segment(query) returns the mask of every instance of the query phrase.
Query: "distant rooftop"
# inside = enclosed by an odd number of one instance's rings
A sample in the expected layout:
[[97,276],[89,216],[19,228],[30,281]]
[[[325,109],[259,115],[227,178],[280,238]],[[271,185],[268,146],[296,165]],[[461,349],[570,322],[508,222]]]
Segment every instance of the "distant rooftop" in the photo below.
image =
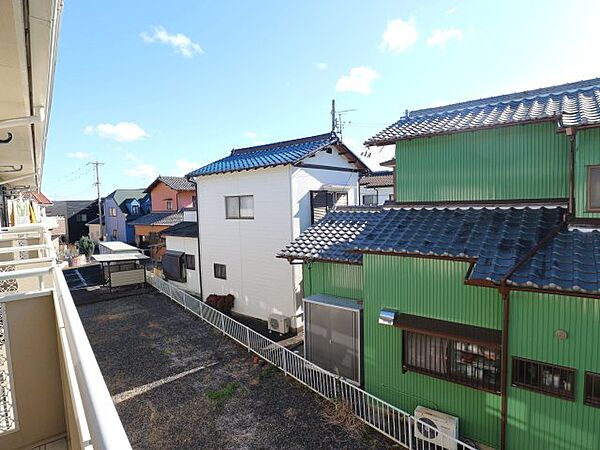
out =
[[147,193],[151,191],[157,184],[161,182],[173,189],[177,191],[195,191],[195,184],[186,178],[185,177],[169,176],[159,176],[143,191]]
[[556,120],[561,120],[561,127],[600,125],[600,78],[592,79],[532,90],[462,102],[444,106],[411,111],[407,115],[366,141],[364,145],[388,145],[400,140],[485,128],[490,128],[523,123]]
[[394,187],[393,171],[378,171],[360,178],[360,185],[369,188]]
[[[200,176],[278,166],[297,163],[330,145],[343,145],[339,138],[333,133],[324,134],[263,145],[232,150],[230,155],[200,168],[188,174],[188,177]],[[365,166],[347,147],[345,150],[351,160],[355,161],[361,166]]]

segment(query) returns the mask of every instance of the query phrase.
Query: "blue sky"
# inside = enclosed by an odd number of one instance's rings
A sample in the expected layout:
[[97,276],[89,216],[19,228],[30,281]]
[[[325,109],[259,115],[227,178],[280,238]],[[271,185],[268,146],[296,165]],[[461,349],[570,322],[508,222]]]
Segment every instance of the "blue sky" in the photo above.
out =
[[[344,141],[358,153],[364,140],[399,118],[404,111],[600,76],[600,60],[598,56],[600,2],[586,1],[492,2],[470,1],[315,1],[293,2],[104,1],[98,2],[66,0],[62,23],[55,86],[42,189],[52,199],[95,198],[90,160],[102,160],[101,176],[103,196],[118,188],[146,187],[156,175],[180,175],[225,155],[234,148],[301,137],[330,131],[330,99],[335,98],[339,110],[355,109],[345,115]],[[373,150],[369,162],[374,165],[386,155]]]

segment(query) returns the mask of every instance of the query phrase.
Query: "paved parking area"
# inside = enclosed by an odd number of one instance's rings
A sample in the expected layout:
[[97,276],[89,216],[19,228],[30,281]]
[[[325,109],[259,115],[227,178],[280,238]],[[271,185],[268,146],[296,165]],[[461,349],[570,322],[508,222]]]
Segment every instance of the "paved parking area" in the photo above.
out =
[[366,427],[361,433],[330,419],[333,405],[267,364],[256,362],[251,354],[158,292],[151,293],[78,306],[80,315],[101,369],[133,447],[139,449],[380,449],[395,447],[392,442]]

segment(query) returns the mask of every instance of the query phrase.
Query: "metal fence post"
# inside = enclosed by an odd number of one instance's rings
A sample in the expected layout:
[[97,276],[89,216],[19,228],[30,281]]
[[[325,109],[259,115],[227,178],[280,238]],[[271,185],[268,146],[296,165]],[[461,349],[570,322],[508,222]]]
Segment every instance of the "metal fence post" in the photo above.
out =
[[247,351],[249,352],[251,351],[250,340],[250,334],[249,329],[250,328],[246,327],[247,346]]
[[220,317],[221,319],[221,329],[223,334],[225,335],[226,333],[225,334],[224,320],[224,316],[222,313]]
[[[412,417],[409,416],[407,421],[408,423],[408,446],[409,450],[413,450],[413,421]],[[406,420],[406,416],[404,416],[405,418]]]
[[287,370],[287,353],[284,349],[283,351],[283,367],[284,375],[286,376],[288,375]]

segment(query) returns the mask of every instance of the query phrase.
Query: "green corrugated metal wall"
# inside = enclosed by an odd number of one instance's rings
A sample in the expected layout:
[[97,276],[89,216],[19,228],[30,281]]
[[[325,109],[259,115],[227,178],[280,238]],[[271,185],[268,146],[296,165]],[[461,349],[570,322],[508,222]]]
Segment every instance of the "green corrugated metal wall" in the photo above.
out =
[[363,297],[363,277],[362,266],[334,263],[315,262],[311,264],[303,264],[303,270],[304,292],[305,297],[315,294],[324,294],[361,300]]
[[577,217],[600,217],[600,213],[592,213],[586,212],[587,202],[587,165],[600,165],[600,129],[591,129],[578,132],[577,137],[576,165],[575,178],[576,193],[575,191]]
[[[511,316],[509,348],[512,355],[570,367],[577,369],[575,402],[559,399],[513,386],[509,387],[508,415],[509,419],[507,436],[510,449],[550,450],[555,449],[600,449],[600,409],[583,405],[585,370],[600,373],[600,300],[594,299],[511,291]],[[562,342],[553,335],[557,329],[567,330],[568,338]]]
[[468,263],[437,260],[374,255],[365,255],[363,263],[364,277],[364,353],[365,387],[370,392],[410,413],[416,406],[422,405],[460,417],[461,435],[494,446],[499,446],[500,434],[500,396],[415,373],[401,371],[401,329],[378,325],[378,315],[381,307],[388,307],[402,312],[496,329],[500,329],[502,322],[502,301],[496,290],[463,285],[463,280],[468,268]]
[[550,198],[566,198],[568,194],[568,141],[564,134],[557,134],[555,123],[544,123],[508,127],[398,142],[396,150],[397,184],[396,190],[397,200],[401,202],[455,200],[482,200]]

